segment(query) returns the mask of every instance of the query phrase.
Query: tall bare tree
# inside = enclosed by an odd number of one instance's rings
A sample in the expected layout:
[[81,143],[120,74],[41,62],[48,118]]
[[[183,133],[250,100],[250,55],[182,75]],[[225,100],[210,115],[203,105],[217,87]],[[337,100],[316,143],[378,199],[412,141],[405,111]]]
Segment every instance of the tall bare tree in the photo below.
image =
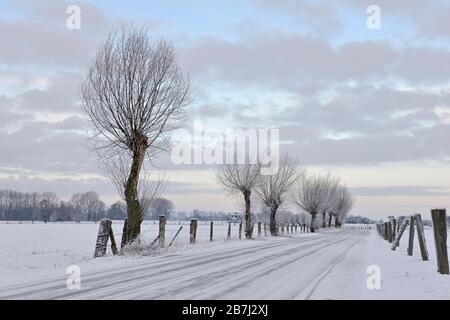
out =
[[331,175],[320,176],[322,175],[313,175],[309,176],[302,180],[296,193],[295,199],[294,201],[296,205],[311,215],[310,232],[315,232],[315,228],[317,217],[317,215],[322,209],[326,203],[327,199],[327,195],[329,191],[332,180]]
[[251,239],[252,235],[253,227],[251,213],[251,199],[252,191],[254,190],[260,176],[261,166],[258,164],[226,164],[219,166],[216,172],[216,180],[224,186],[226,190],[233,194],[240,192],[244,196],[245,210],[245,235],[247,239]]
[[153,42],[144,28],[123,27],[120,31],[111,33],[105,42],[99,49],[89,68],[86,78],[81,88],[82,107],[90,119],[92,126],[92,139],[95,143],[95,149],[107,157],[119,154],[130,157],[130,164],[124,190],[128,219],[126,244],[130,243],[139,236],[143,210],[138,193],[138,184],[145,157],[151,158],[160,152],[166,150],[170,144],[169,132],[181,126],[185,108],[189,102],[189,80],[180,69],[175,51],[171,44],[163,40]]
[[277,236],[276,217],[277,211],[284,201],[286,196],[304,177],[304,169],[299,165],[297,161],[285,156],[280,162],[278,169],[274,174],[265,176],[261,175],[256,186],[256,193],[266,207],[268,207],[270,211],[269,221],[271,236]]

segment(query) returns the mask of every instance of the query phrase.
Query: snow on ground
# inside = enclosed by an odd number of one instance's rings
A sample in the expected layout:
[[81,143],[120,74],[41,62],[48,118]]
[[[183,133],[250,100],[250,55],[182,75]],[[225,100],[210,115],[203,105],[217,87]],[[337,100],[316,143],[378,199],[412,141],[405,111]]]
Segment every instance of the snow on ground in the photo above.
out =
[[161,256],[134,258],[112,257],[85,262],[80,265],[82,272],[80,290],[69,290],[66,286],[67,275],[60,269],[45,277],[37,277],[0,285],[0,299],[188,299],[307,299],[315,289],[315,285],[328,272],[329,268],[340,262],[348,250],[367,236],[371,231],[342,229],[312,234],[297,234],[293,236],[270,237],[253,240],[235,240],[230,242],[218,241],[212,247],[208,244],[203,245],[187,246],[186,250],[177,250]]
[[[35,277],[40,274],[44,275],[55,270],[64,270],[71,265],[78,265],[84,262],[90,262],[95,264],[93,256],[99,224],[91,223],[46,223],[10,223],[1,222],[0,227],[0,283],[31,277]],[[179,228],[184,226],[169,251],[184,250],[189,246],[189,221],[168,221],[166,228],[166,240],[167,244],[172,240]],[[142,225],[142,244],[150,244],[158,234],[158,221],[145,221]],[[198,221],[197,240],[199,244],[209,245],[209,222]],[[224,222],[214,222],[214,240],[222,244],[226,238],[228,223]],[[120,245],[123,223],[122,221],[113,221],[113,228],[117,244]],[[238,224],[231,223],[231,240],[238,239]],[[112,256],[109,245],[107,255]]]
[[[226,237],[227,223],[215,223],[215,242],[209,243],[209,224],[201,221],[198,228],[199,244],[189,245],[189,227],[187,221],[175,246],[162,252],[155,251],[149,256],[127,256],[113,257],[109,251],[106,258],[92,259],[99,224],[0,224],[0,297],[42,299],[52,298],[63,299],[107,299],[111,298],[146,299],[450,299],[450,276],[437,274],[433,232],[431,228],[425,228],[430,261],[421,260],[416,236],[413,257],[406,256],[408,229],[396,251],[392,251],[388,243],[379,237],[376,231],[361,230],[361,226],[347,226],[341,230],[328,230],[313,234],[297,234],[275,238],[263,237],[252,240],[238,240],[238,225],[232,225],[232,241],[224,241]],[[82,291],[69,291],[66,287],[66,267],[73,264],[80,265],[82,272]],[[371,264],[381,267],[382,290],[368,290],[366,283],[368,278],[367,269]],[[147,220],[142,229],[145,243],[151,242],[156,236],[158,224]],[[168,242],[179,228],[177,223],[171,222],[167,227]],[[114,221],[114,230],[119,242],[122,224]]]
[[[390,244],[382,239],[375,231],[365,240],[365,244],[356,246],[350,250],[341,264],[337,265],[315,292],[311,299],[436,299],[450,299],[450,276],[438,274],[437,269],[433,229],[425,226],[426,241],[430,257],[430,261],[422,261],[416,232],[414,246],[414,252],[412,257],[407,255],[408,229],[406,229],[398,248],[394,252],[390,248]],[[368,277],[367,268],[372,265],[380,266],[382,284],[380,290],[369,290],[366,284]],[[333,282],[340,282],[341,286],[334,286]]]

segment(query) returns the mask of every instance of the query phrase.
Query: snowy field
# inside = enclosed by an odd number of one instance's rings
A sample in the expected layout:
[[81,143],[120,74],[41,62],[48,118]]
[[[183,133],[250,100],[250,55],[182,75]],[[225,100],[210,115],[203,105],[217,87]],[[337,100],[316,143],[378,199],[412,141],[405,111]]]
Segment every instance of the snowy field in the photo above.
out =
[[[152,251],[146,256],[134,255],[113,257],[109,249],[106,258],[92,259],[98,226],[92,223],[71,224],[0,224],[0,297],[16,299],[27,297],[33,299],[108,299],[112,298],[139,299],[358,299],[450,299],[450,277],[437,273],[433,233],[431,228],[425,227],[430,262],[421,260],[416,237],[413,257],[406,256],[408,229],[396,251],[392,251],[388,243],[380,238],[375,230],[361,230],[361,226],[347,226],[340,230],[327,230],[312,234],[297,234],[277,238],[263,237],[251,241],[238,239],[238,224],[232,224],[232,241],[226,241],[227,223],[215,222],[213,243],[209,243],[209,223],[199,221],[197,245],[189,245],[189,222],[184,222],[182,231],[174,246],[169,249]],[[82,291],[70,291],[65,287],[66,267],[74,264],[80,266],[82,271]],[[369,290],[366,285],[368,277],[367,268],[372,265],[379,266],[381,273],[381,290]],[[150,243],[156,237],[158,224],[147,220],[142,227],[143,243]],[[171,222],[166,226],[168,243],[179,228],[178,222]],[[120,239],[122,222],[114,222],[113,226],[118,243]]]
[[[53,270],[61,270],[70,265],[77,265],[83,262],[94,260],[93,257],[99,224],[93,223],[36,223],[0,222],[0,282],[4,282],[31,276],[35,276],[40,273],[47,273]],[[182,225],[183,227],[169,251],[183,250],[189,248],[189,221],[168,221],[166,227],[166,244],[170,242]],[[142,225],[142,244],[147,245],[151,244],[158,234],[158,221],[145,221]],[[198,245],[210,245],[209,238],[209,222],[198,221],[197,234]],[[214,240],[223,243],[226,239],[228,223],[216,221],[214,225]],[[117,245],[120,246],[123,225],[123,221],[113,221],[113,228]],[[231,223],[231,240],[237,240],[239,227],[238,223]],[[107,255],[112,256],[109,245]]]

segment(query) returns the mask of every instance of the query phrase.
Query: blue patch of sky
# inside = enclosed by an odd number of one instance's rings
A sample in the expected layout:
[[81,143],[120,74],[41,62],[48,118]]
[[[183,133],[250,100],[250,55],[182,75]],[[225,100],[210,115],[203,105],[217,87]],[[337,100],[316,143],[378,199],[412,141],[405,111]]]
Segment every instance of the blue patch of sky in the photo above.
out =
[[217,37],[226,41],[241,41],[243,35],[249,32],[259,34],[273,30],[296,31],[306,30],[305,26],[296,23],[292,16],[276,10],[267,10],[251,1],[240,1],[234,0],[226,1],[193,0],[188,2],[176,0],[172,1],[157,0],[153,1],[113,2],[106,0],[91,0],[92,3],[102,7],[109,16],[116,17],[141,23],[148,21],[162,22],[165,30],[170,36],[176,37],[176,33],[184,35],[189,39],[207,37]]

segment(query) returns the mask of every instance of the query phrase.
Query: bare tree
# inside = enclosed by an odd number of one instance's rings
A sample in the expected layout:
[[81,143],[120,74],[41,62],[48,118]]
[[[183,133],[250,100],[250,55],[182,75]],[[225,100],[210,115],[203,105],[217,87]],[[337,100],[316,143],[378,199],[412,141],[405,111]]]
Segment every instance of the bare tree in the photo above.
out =
[[[351,194],[349,190],[345,186],[341,186],[337,192],[337,198],[331,210],[332,213],[335,218],[335,227],[340,227],[350,211],[353,207],[355,202],[355,198]],[[331,217],[329,221],[329,226],[331,226]]]
[[145,157],[151,158],[161,151],[166,151],[170,144],[169,133],[173,130],[179,128],[184,118],[185,108],[189,102],[189,81],[180,69],[173,46],[164,40],[152,42],[144,28],[123,27],[120,31],[111,33],[105,43],[101,46],[89,68],[86,78],[81,88],[82,107],[90,119],[92,126],[92,139],[96,150],[102,153],[104,157],[120,154],[129,156],[131,164],[129,168],[124,190],[128,218],[126,244],[130,243],[139,236],[143,210],[138,193],[138,184]]
[[56,194],[52,192],[45,192],[41,194],[42,199],[39,203],[40,213],[41,211],[41,216],[44,222],[47,223],[47,222],[56,208],[58,207],[58,200]]
[[216,180],[224,186],[226,190],[233,194],[240,192],[244,196],[245,210],[245,235],[247,239],[251,239],[252,235],[253,227],[251,213],[251,195],[259,179],[261,167],[259,164],[226,164],[219,166],[216,172]]
[[158,219],[159,215],[164,215],[168,220],[173,213],[174,213],[175,207],[174,203],[171,200],[163,198],[155,198],[150,207],[150,217],[153,219]]
[[337,194],[340,184],[340,179],[338,178],[333,178],[330,173],[325,177],[326,183],[326,190],[324,196],[324,197],[321,208],[322,220],[322,228],[326,228],[326,216],[327,214],[331,216],[331,214],[330,209],[334,206],[336,201],[337,201]]
[[275,236],[277,235],[276,220],[276,214],[278,209],[283,203],[287,194],[304,178],[304,169],[299,165],[297,161],[289,158],[290,157],[285,157],[280,162],[277,172],[272,175],[267,175],[265,176],[261,175],[256,187],[256,193],[266,207],[270,209],[269,223],[271,235]]
[[330,175],[323,176],[317,175],[313,175],[307,177],[301,181],[299,188],[296,193],[295,200],[295,204],[302,209],[307,212],[311,215],[310,232],[315,232],[316,223],[317,215],[322,209],[326,203],[328,194],[332,180]]

